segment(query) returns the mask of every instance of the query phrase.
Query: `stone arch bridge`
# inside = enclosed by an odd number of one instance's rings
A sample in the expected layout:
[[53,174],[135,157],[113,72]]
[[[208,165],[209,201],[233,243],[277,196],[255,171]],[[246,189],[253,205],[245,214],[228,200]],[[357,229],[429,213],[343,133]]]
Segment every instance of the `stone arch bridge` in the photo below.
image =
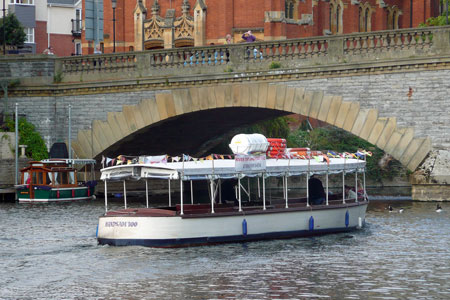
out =
[[50,146],[54,142],[68,139],[67,105],[72,104],[72,148],[77,157],[98,157],[102,155],[135,154],[199,154],[207,152],[223,134],[239,126],[282,115],[294,113],[320,120],[350,132],[378,146],[416,174],[413,178],[413,197],[417,199],[450,199],[450,193],[450,135],[450,100],[448,95],[450,72],[450,27],[399,30],[282,41],[111,54],[61,58],[43,56],[11,58],[0,58],[0,79],[9,96],[0,106],[6,112],[13,110],[14,103],[18,103],[21,112],[34,124]]

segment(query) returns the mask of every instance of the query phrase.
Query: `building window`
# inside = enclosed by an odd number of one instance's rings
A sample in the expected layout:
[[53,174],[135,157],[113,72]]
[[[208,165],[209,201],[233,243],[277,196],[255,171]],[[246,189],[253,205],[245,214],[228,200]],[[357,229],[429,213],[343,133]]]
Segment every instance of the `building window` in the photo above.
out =
[[34,36],[35,38],[34,33],[34,28],[25,28],[26,38],[25,44],[26,43],[34,43],[35,41]]
[[359,11],[359,31],[362,32],[370,32],[371,30],[371,17],[372,13],[371,8],[369,3],[367,3],[365,4],[360,6]]
[[34,5],[34,0],[10,0],[10,2],[9,0],[10,4],[19,4]]
[[75,44],[75,55],[82,55],[82,50],[81,43],[77,42]]
[[330,0],[330,31],[334,34],[343,32],[343,25],[342,21],[343,9],[343,5],[341,0]]
[[285,18],[288,19],[294,19],[294,12],[296,9],[296,1],[294,0],[286,0],[285,3]]
[[399,27],[398,23],[399,19],[399,17],[402,13],[402,11],[396,6],[392,7],[388,7],[387,10],[388,11],[387,18],[387,29],[398,29]]

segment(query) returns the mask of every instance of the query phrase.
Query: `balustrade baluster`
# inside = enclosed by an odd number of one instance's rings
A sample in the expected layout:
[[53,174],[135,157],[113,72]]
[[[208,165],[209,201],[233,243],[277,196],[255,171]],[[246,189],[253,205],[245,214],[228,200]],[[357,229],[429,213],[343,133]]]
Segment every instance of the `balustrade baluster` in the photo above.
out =
[[301,58],[305,58],[306,56],[306,43],[304,42],[302,42],[298,45],[302,48],[300,49],[300,53],[299,57]]
[[298,58],[299,56],[300,51],[299,50],[299,42],[294,42],[293,45],[293,58]]

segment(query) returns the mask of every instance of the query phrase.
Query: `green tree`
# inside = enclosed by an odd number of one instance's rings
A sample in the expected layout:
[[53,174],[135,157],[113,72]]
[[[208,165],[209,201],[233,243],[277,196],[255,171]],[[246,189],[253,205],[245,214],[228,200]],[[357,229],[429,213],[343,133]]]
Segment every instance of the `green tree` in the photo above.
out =
[[440,16],[428,18],[425,23],[421,23],[420,22],[419,27],[440,26],[444,26],[447,25],[447,6],[445,5],[450,5],[450,0],[447,0],[447,4],[445,4],[445,0],[440,0],[441,7],[443,7],[442,12]]
[[3,32],[5,29],[5,36],[6,44],[16,46],[22,46],[26,40],[26,34],[24,28],[18,20],[15,14],[10,14],[5,17],[5,20],[1,19],[0,22],[0,44],[3,45]]

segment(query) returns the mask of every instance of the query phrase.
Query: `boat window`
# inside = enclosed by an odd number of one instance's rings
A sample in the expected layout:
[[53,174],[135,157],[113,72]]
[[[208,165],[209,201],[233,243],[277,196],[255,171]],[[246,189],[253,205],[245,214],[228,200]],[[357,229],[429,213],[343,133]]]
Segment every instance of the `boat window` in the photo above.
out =
[[44,182],[48,185],[50,185],[52,181],[51,180],[51,176],[50,178],[51,173],[46,172],[45,175],[46,173],[46,182]]
[[23,180],[22,184],[26,184],[30,183],[28,181],[30,177],[28,172],[24,172],[26,173],[23,173]]
[[74,172],[70,172],[68,173],[69,177],[68,180],[69,178],[69,184],[75,184],[75,174]]
[[60,180],[58,174],[58,172],[52,172],[51,178],[53,178],[53,185],[59,185]]
[[43,172],[39,172],[37,173],[38,177],[37,180],[38,178],[38,184],[42,184],[44,183],[43,180]]
[[32,184],[37,184],[37,173],[36,172],[32,172],[32,181],[31,179]]
[[59,180],[61,184],[68,184],[67,173],[65,172],[59,172],[59,174],[60,180]]

